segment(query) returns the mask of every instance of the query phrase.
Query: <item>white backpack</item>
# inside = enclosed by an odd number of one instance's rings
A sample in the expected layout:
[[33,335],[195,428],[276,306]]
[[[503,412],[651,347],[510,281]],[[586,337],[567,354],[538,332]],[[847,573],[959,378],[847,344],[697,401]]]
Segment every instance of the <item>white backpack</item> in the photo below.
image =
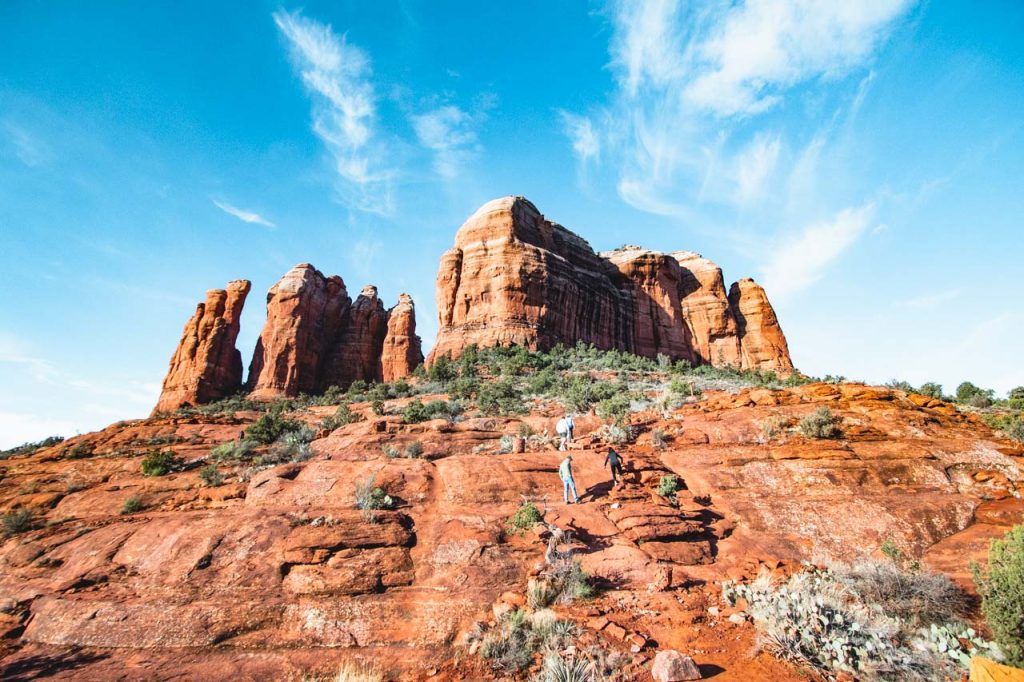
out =
[[556,432],[560,435],[565,435],[569,432],[569,427],[567,422],[564,417],[557,422],[556,427]]

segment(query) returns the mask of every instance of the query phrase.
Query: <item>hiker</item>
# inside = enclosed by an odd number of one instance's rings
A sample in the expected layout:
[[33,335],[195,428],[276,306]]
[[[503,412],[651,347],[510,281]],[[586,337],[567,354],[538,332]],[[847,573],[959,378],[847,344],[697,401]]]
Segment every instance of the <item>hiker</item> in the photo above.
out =
[[604,465],[609,466],[611,471],[613,487],[617,486],[621,480],[623,475],[623,462],[621,457],[613,448],[609,447],[604,461]]
[[572,456],[568,454],[559,466],[559,475],[563,483],[563,495],[565,503],[569,504],[568,494],[571,488],[573,499],[573,503],[578,503],[579,501],[572,472]]
[[568,414],[560,419],[556,425],[556,431],[560,438],[559,451],[566,451],[568,443],[572,441],[574,426],[574,422],[572,416]]

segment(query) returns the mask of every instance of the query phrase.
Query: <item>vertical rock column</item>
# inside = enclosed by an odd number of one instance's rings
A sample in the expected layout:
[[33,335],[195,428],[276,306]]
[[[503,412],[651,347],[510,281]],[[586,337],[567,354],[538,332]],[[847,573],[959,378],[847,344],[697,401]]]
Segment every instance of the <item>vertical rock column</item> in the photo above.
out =
[[402,293],[396,306],[389,310],[387,330],[381,355],[383,380],[388,382],[410,375],[417,366],[423,362],[420,338],[416,334],[416,323],[414,302],[408,294]]

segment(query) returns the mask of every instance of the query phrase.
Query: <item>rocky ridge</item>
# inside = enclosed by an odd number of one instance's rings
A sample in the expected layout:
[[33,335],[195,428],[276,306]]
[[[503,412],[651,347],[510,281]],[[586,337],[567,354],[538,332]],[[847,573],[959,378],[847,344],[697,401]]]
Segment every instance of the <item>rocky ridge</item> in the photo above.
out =
[[[254,399],[270,399],[307,393],[320,393],[332,386],[344,388],[356,380],[379,381],[407,376],[423,359],[419,338],[415,332],[415,309],[411,298],[403,293],[392,310],[385,310],[374,286],[365,286],[353,303],[343,281],[338,275],[328,277],[308,263],[293,267],[267,293],[267,319],[254,351],[245,388]],[[211,402],[242,390],[242,362],[235,344],[239,330],[239,316],[251,283],[245,280],[230,283],[227,290],[212,290],[187,324],[172,359],[155,412]]]
[[457,356],[465,346],[519,345],[544,350],[559,344],[590,343],[601,349],[615,349],[653,358],[660,354],[693,363],[787,372],[794,369],[785,337],[763,289],[748,278],[734,284],[735,298],[728,296],[720,267],[691,252],[662,253],[634,246],[597,254],[581,237],[548,220],[524,197],[507,197],[484,204],[457,231],[454,247],[443,254],[436,283],[440,331],[430,357]]

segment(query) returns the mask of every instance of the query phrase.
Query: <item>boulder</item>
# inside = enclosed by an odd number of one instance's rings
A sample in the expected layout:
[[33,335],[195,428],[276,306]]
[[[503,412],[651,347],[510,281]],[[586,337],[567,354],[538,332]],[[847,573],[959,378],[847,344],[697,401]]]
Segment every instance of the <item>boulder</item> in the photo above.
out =
[[240,354],[235,345],[240,326],[239,320],[251,283],[245,279],[228,282],[226,289],[214,289],[207,292],[205,302],[198,304],[194,314],[185,325],[181,338],[171,358],[168,372],[163,382],[162,391],[153,412],[170,411],[185,405],[194,405],[217,400],[237,392],[242,386],[242,363]]
[[732,284],[729,293],[729,306],[736,321],[742,355],[742,369],[793,370],[793,365],[790,356],[787,342],[774,311],[763,288],[752,279],[746,278]]
[[682,654],[674,650],[662,650],[656,654],[651,670],[652,676],[656,682],[678,682],[702,679],[702,675],[691,657]]
[[383,380],[388,382],[410,375],[416,367],[423,362],[420,338],[416,334],[415,305],[409,294],[401,293],[398,304],[388,311],[387,331],[384,340],[381,360]]

